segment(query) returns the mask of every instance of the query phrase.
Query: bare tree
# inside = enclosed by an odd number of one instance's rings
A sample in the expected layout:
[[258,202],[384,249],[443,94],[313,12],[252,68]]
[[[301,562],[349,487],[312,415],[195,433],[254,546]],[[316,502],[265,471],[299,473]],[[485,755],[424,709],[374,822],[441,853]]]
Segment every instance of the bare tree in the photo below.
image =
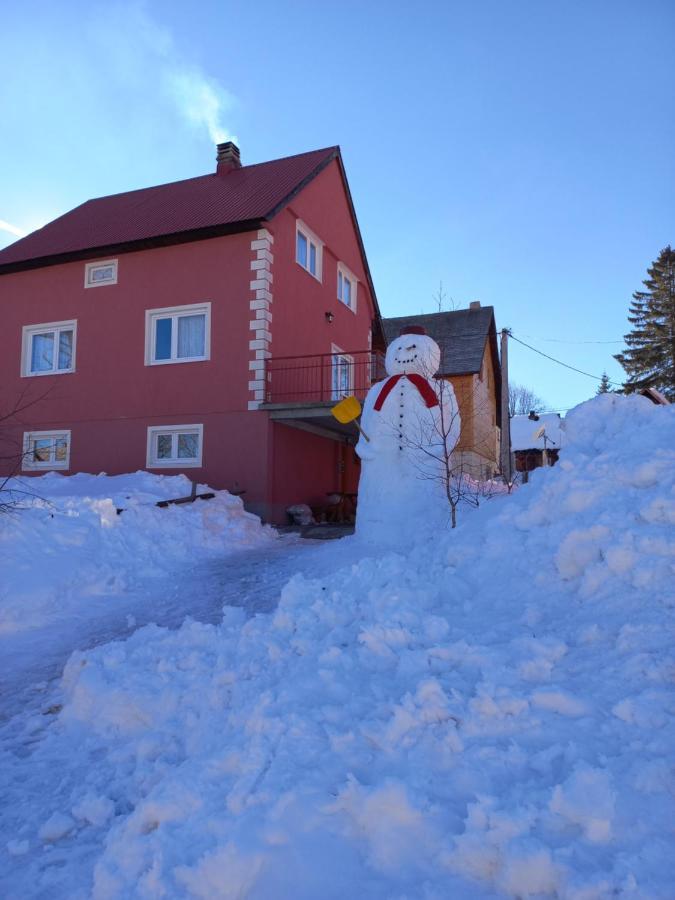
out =
[[457,304],[452,296],[448,297],[447,293],[444,288],[442,280],[441,280],[437,291],[432,295],[436,308],[436,312],[443,312],[448,308],[453,311],[457,309]]
[[26,387],[18,396],[4,408],[0,407],[0,473],[0,508],[0,514],[9,512],[14,509],[27,497],[38,497],[35,493],[15,483],[16,478],[20,474],[27,452],[15,435],[16,428],[21,422],[21,414],[41,401],[50,393],[51,387],[37,396],[32,396]]
[[509,416],[527,414],[531,411],[541,411],[545,405],[544,401],[529,388],[515,383],[509,383]]
[[474,466],[469,462],[465,453],[456,449],[459,429],[462,424],[466,428],[469,423],[460,421],[459,403],[447,403],[450,391],[455,392],[452,386],[445,378],[437,377],[436,382],[439,401],[439,413],[437,417],[420,420],[417,432],[404,437],[405,445],[415,456],[416,464],[420,479],[434,481],[441,486],[449,504],[452,529],[456,527],[459,506],[463,504],[477,508],[485,500],[499,493],[511,492],[514,485],[507,485],[493,477],[481,477],[481,473],[474,471]]

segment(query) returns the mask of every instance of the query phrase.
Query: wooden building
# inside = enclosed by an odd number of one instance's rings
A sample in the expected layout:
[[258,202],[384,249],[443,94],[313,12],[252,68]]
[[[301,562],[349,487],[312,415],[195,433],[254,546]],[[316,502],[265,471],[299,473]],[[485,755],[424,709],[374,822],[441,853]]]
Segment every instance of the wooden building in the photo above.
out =
[[438,374],[452,383],[459,405],[461,420],[460,440],[455,451],[453,464],[455,469],[478,479],[489,478],[498,471],[501,416],[501,373],[497,345],[496,327],[493,308],[473,301],[467,309],[404,317],[386,318],[382,320],[387,343],[399,334],[401,327],[420,324],[441,347],[441,363]]

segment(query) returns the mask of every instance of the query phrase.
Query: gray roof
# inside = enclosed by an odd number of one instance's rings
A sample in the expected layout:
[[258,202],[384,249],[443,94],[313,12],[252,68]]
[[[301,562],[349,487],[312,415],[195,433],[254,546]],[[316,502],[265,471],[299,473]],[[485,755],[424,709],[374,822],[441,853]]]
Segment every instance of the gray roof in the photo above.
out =
[[478,308],[382,319],[387,344],[399,335],[401,328],[410,325],[419,325],[424,327],[426,331],[441,347],[441,363],[439,374],[444,375],[479,374],[489,336],[491,339],[493,356],[496,356],[496,331],[494,321],[494,309],[490,305]]

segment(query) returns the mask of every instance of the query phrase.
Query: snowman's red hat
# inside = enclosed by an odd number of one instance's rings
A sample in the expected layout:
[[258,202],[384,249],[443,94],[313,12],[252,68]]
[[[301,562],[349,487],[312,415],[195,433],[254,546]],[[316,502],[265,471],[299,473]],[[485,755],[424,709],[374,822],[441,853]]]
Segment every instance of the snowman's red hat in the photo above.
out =
[[399,336],[403,336],[408,334],[425,335],[427,332],[423,326],[415,325],[404,326],[400,331]]

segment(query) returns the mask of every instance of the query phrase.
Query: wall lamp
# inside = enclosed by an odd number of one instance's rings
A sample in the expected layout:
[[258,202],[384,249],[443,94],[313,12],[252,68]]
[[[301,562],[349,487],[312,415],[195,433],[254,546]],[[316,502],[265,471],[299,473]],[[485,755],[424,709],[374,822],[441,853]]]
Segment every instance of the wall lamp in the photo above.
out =
[[334,319],[334,315],[332,312],[328,311],[326,312],[325,313],[325,317],[326,321],[330,324],[332,323]]

